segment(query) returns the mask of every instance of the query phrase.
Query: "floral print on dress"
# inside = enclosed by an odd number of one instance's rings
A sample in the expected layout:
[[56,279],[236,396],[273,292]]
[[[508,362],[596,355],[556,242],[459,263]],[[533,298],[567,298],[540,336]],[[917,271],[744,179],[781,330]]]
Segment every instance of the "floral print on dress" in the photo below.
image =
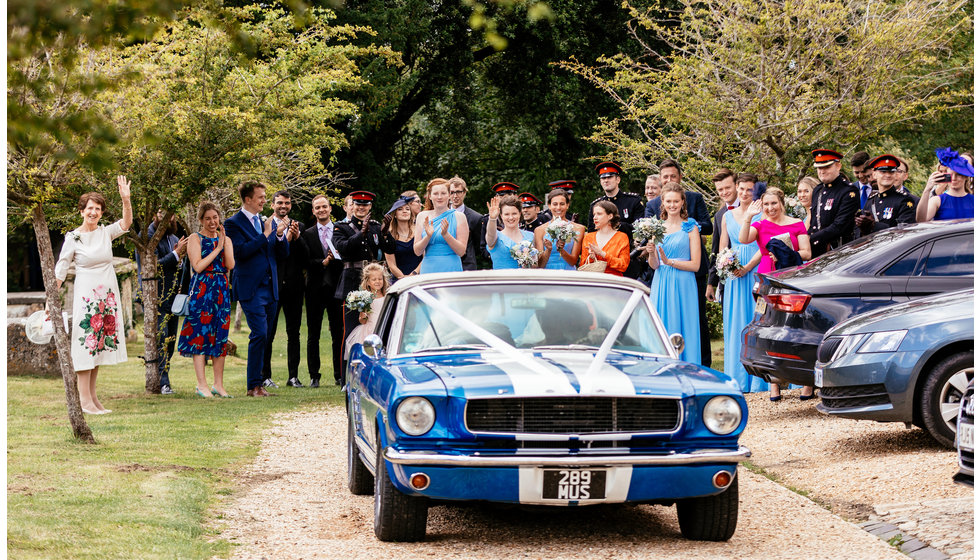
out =
[[79,340],[91,356],[95,356],[104,351],[116,350],[119,344],[116,316],[118,305],[117,299],[112,289],[100,284],[93,291],[93,297],[89,298],[83,297],[84,307],[84,316],[80,324],[83,334]]
[[[219,249],[219,254],[205,270],[194,275],[189,286],[189,314],[185,318],[178,339],[178,351],[184,356],[203,355],[215,357],[227,355],[227,343],[230,324],[230,287],[222,253],[223,249]],[[217,247],[217,238],[201,237],[202,258],[208,256]]]

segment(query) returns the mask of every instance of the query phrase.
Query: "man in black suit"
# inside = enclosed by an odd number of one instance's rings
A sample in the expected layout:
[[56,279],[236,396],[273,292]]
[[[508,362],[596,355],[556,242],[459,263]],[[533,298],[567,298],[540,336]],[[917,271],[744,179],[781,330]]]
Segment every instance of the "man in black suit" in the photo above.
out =
[[713,256],[709,260],[709,268],[707,278],[707,287],[705,295],[707,300],[713,300],[722,301],[724,286],[720,282],[715,265],[714,258],[718,253],[724,214],[729,210],[734,208],[737,200],[736,186],[733,172],[727,168],[721,168],[715,175],[712,180],[720,199],[720,206],[714,216],[713,223],[713,230],[711,254]]
[[[169,374],[169,364],[174,352],[178,326],[178,316],[174,315],[171,310],[174,298],[178,290],[176,285],[182,261],[186,252],[187,238],[176,236],[177,226],[176,215],[172,215],[167,225],[166,230],[156,248],[158,275],[162,281],[158,284],[158,354],[157,363],[160,374],[161,394],[173,394]],[[148,227],[148,237],[152,238],[157,231],[164,216],[163,211],[159,211],[154,220]]]
[[464,214],[471,233],[468,239],[466,250],[462,258],[462,266],[464,271],[477,271],[477,263],[476,256],[479,249],[479,241],[473,233],[479,231],[482,215],[465,205],[465,198],[468,193],[468,189],[464,180],[457,175],[452,177],[449,181],[450,203],[455,210]]
[[[701,264],[695,276],[697,282],[702,360],[702,365],[710,367],[711,361],[710,335],[708,325],[706,310],[707,277],[708,269],[708,254],[703,245],[706,236],[711,235],[714,230],[712,220],[703,197],[700,193],[685,190],[685,198],[689,217],[693,218],[699,225],[702,241]],[[660,163],[660,176],[664,187],[669,183],[681,184],[682,178],[681,169],[679,163],[672,159],[667,158]],[[659,196],[646,204],[645,217],[661,218],[660,213],[661,200]]]
[[811,222],[809,228],[809,233],[813,259],[850,241],[853,233],[855,216],[860,207],[860,196],[859,189],[853,185],[841,171],[841,162],[842,154],[833,150],[821,148],[813,150],[814,164],[820,183],[813,191],[811,205]]
[[280,298],[269,329],[263,372],[263,386],[269,388],[279,387],[272,379],[271,363],[273,342],[277,331],[278,319],[281,309],[285,317],[287,341],[287,364],[288,376],[287,385],[291,387],[302,387],[297,375],[300,358],[300,345],[299,334],[302,317],[303,293],[305,282],[303,271],[306,257],[303,251],[299,250],[300,244],[296,242],[304,228],[302,223],[290,219],[288,215],[291,209],[291,197],[287,190],[280,190],[273,195],[273,227],[277,227],[280,220],[287,224],[286,239],[290,247],[289,255],[285,257],[277,256],[277,270]]
[[[379,259],[381,238],[381,223],[370,219],[371,212],[376,195],[368,191],[355,191],[350,194],[352,202],[351,215],[349,221],[337,225],[334,234],[333,242],[344,263],[340,284],[334,296],[345,303],[348,293],[359,289],[364,265]],[[344,338],[346,339],[358,324],[358,312],[344,309]],[[336,383],[341,384],[341,377],[335,377]],[[347,356],[340,356],[344,362]]]
[[310,377],[310,387],[319,387],[320,374],[320,336],[324,312],[327,316],[332,345],[332,358],[335,382],[339,383],[342,375],[341,360],[344,339],[343,320],[343,302],[334,296],[343,270],[343,263],[333,241],[335,231],[331,216],[331,207],[329,199],[323,195],[317,195],[312,199],[313,213],[317,222],[301,234],[302,251],[306,258],[306,284],[305,297],[307,313],[307,328],[308,332],[307,349],[308,370]]

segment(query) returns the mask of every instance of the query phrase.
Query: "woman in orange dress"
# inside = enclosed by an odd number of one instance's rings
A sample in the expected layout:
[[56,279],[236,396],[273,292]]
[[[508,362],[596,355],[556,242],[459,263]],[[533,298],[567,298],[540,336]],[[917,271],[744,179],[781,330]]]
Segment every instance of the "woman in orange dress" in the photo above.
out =
[[620,220],[617,207],[610,201],[600,201],[593,206],[593,220],[596,228],[595,232],[586,233],[583,242],[584,247],[580,256],[579,266],[589,263],[590,256],[599,261],[604,261],[608,264],[604,272],[622,277],[629,264],[630,240],[625,233],[618,231]]

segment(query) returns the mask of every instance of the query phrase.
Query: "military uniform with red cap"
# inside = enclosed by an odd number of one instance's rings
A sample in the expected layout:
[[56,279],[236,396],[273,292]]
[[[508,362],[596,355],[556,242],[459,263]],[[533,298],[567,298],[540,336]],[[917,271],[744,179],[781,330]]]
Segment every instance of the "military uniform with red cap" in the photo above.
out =
[[860,205],[859,191],[851,183],[844,174],[839,172],[842,155],[837,151],[820,148],[812,151],[814,166],[819,169],[835,166],[838,171],[837,176],[826,183],[822,182],[816,186],[812,194],[811,211],[811,223],[809,227],[809,233],[813,257],[819,256],[851,240],[854,226],[854,217]]
[[[878,189],[869,195],[864,208],[855,218],[855,225],[853,235],[855,239],[868,234],[890,228],[900,223],[914,223],[916,202],[911,195],[902,193],[894,184],[882,191],[882,179],[878,180]],[[898,158],[890,154],[886,154],[874,159],[868,163],[869,167],[878,172],[893,173],[897,172],[900,164]]]
[[[517,195],[521,188],[513,182],[498,182],[490,188],[494,196],[501,197],[509,195]],[[480,254],[486,262],[490,260],[490,254],[486,247],[486,236],[487,226],[489,219],[489,214],[483,214],[480,223],[480,236],[479,240]],[[497,228],[499,232],[504,228],[501,217],[497,218]]]
[[[632,241],[632,223],[644,215],[645,206],[640,195],[635,193],[618,188],[617,193],[611,196],[605,194],[597,198],[590,203],[589,212],[587,219],[587,231],[591,232],[595,230],[592,213],[594,205],[600,201],[607,200],[613,203],[619,211],[620,223],[619,231],[624,232]],[[600,179],[623,174],[620,166],[613,162],[602,162],[594,167]]]
[[[366,220],[356,217],[356,213],[346,222],[335,223],[333,242],[345,266],[334,297],[344,301],[351,291],[357,290],[360,284],[362,269],[366,263],[378,260],[382,231],[381,224],[368,216]],[[362,208],[373,204],[376,194],[366,191],[355,191],[350,194],[353,204]],[[358,314],[345,309],[345,339],[358,324]]]
[[[543,204],[541,200],[531,193],[523,192],[518,195],[521,202],[522,210],[522,215],[519,228],[526,231],[534,232],[535,228],[545,223],[551,218],[545,219],[541,214],[540,210]],[[538,207],[538,211],[531,220],[526,220],[524,209],[528,209]]]

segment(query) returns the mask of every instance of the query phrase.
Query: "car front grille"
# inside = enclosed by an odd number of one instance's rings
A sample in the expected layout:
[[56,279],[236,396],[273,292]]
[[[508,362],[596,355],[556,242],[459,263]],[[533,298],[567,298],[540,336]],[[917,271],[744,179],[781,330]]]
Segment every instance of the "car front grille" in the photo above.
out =
[[839,409],[870,406],[885,405],[890,403],[886,388],[883,384],[871,384],[869,385],[862,385],[838,387],[822,387],[819,391],[822,404],[829,409]]
[[637,432],[671,432],[680,426],[681,406],[680,400],[657,398],[585,397],[533,397],[528,398],[476,399],[468,401],[465,414],[466,426],[473,433],[496,433],[551,434],[562,433],[587,434]]
[[824,340],[819,347],[817,353],[817,361],[825,364],[829,362],[840,345],[843,340],[843,337],[831,337]]

